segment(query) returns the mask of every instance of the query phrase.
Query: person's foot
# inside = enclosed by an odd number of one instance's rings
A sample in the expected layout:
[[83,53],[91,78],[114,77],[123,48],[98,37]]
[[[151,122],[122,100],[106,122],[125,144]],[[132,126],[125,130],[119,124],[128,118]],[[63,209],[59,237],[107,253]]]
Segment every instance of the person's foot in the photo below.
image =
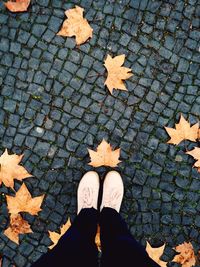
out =
[[124,192],[124,188],[122,179],[119,173],[115,171],[111,171],[106,175],[103,187],[103,194],[101,206],[100,210],[104,209],[102,208],[104,207],[108,207],[114,209],[118,212],[119,212],[121,205],[123,197]]
[[94,171],[89,171],[83,176],[79,184],[77,194],[77,201],[78,205],[77,214],[84,208],[93,208],[97,209],[98,196],[99,192],[99,188],[100,184],[99,182],[99,178],[98,174]]

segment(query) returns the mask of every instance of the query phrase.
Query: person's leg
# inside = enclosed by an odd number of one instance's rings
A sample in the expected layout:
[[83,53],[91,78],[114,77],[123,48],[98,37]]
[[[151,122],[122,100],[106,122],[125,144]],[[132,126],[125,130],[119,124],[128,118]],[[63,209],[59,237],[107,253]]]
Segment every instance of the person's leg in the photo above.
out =
[[92,208],[86,208],[81,210],[79,214],[75,219],[72,225],[68,230],[61,238],[56,246],[46,254],[41,257],[37,262],[32,265],[34,267],[53,267],[58,266],[60,267],[71,266],[75,267],[84,266],[94,267],[98,266],[98,251],[94,242],[97,229],[98,213],[96,209]]
[[59,241],[57,245],[51,250],[46,254],[41,257],[37,262],[32,265],[34,267],[53,267],[57,266],[62,267],[68,266],[79,267],[79,266],[96,267],[98,266],[98,252],[97,248],[95,244],[95,237],[96,233],[99,214],[97,210],[97,205],[99,185],[99,178],[96,172],[87,172],[83,177],[79,184],[78,191],[78,214],[74,221],[72,225]]
[[100,217],[101,239],[102,252],[101,267],[117,266],[121,266],[125,267],[129,266],[146,267],[158,267],[160,266],[151,259],[150,259],[143,246],[138,243],[130,233],[125,222],[120,215],[115,209],[109,208],[103,208]]
[[150,259],[144,248],[136,241],[130,233],[125,222],[122,218],[119,213],[124,191],[122,178],[116,171],[112,171],[107,174],[104,182],[103,191],[103,196],[102,201],[100,218],[101,240],[102,252],[101,267],[108,267],[112,266],[119,267],[135,266],[140,267],[158,267],[160,266]]

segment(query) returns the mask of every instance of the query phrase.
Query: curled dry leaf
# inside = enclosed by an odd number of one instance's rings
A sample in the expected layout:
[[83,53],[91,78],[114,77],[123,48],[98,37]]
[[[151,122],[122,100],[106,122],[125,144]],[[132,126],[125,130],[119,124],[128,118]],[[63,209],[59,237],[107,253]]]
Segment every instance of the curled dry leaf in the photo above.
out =
[[6,8],[10,10],[12,12],[22,12],[27,11],[29,4],[30,6],[30,1],[32,0],[17,0],[13,1],[9,1],[5,3]]
[[122,67],[123,64],[125,59],[125,55],[123,54],[124,55],[120,55],[113,58],[109,55],[107,57],[104,65],[108,72],[108,76],[105,82],[105,84],[108,88],[112,95],[113,89],[127,90],[123,81],[123,80],[127,79],[133,75],[131,72],[132,71],[131,69],[126,67]]
[[28,222],[22,218],[20,214],[11,214],[10,217],[10,224],[8,228],[4,231],[4,233],[9,239],[18,244],[19,244],[19,234],[33,233]]
[[101,247],[100,232],[100,227],[98,224],[97,231],[95,238],[95,243],[99,251],[101,252]]
[[95,151],[88,149],[89,154],[91,159],[91,162],[88,164],[94,167],[107,166],[114,167],[118,166],[116,165],[122,161],[119,160],[120,152],[120,148],[115,150],[112,150],[111,145],[108,143],[103,139],[101,143],[97,148],[97,151]]
[[184,243],[179,245],[175,247],[175,251],[181,254],[175,256],[173,260],[173,262],[181,263],[182,267],[191,267],[195,265],[196,263],[196,259],[193,247],[191,243],[189,242],[184,242]]
[[10,187],[13,189],[14,185],[14,179],[22,180],[26,178],[31,176],[32,175],[28,173],[24,167],[19,165],[19,164],[22,159],[23,155],[17,155],[15,154],[9,155],[7,149],[6,149],[4,153],[1,155],[0,160],[0,186],[3,182],[5,185],[5,186]]
[[193,158],[197,160],[194,165],[194,167],[197,167],[198,168],[198,172],[200,172],[200,148],[198,147],[196,147],[192,150],[185,153],[188,154],[192,156]]
[[27,212],[31,214],[32,215],[37,215],[38,213],[41,209],[40,207],[42,203],[44,196],[44,195],[32,198],[25,184],[22,184],[22,185],[14,197],[6,195],[8,209],[10,214],[16,214],[20,212]]
[[77,45],[78,45],[82,44],[86,42],[88,38],[91,38],[92,36],[93,29],[90,26],[86,19],[83,18],[83,15],[84,9],[78,6],[75,7],[75,8],[67,10],[64,14],[68,17],[64,22],[61,29],[57,34],[58,35],[69,37],[75,36]]
[[161,260],[160,261],[160,257],[161,257],[163,253],[165,248],[165,243],[163,246],[156,248],[151,247],[151,246],[147,241],[146,250],[150,258],[152,259],[158,264],[162,267],[167,267],[167,262],[165,262]]
[[60,234],[56,232],[48,231],[49,232],[49,236],[53,243],[50,247],[49,245],[49,249],[51,249],[56,246],[56,245],[61,237],[66,233],[69,228],[70,228],[71,224],[70,218],[69,217],[67,221],[60,229]]
[[190,126],[190,123],[185,120],[182,114],[181,115],[180,120],[178,124],[175,124],[175,129],[167,127],[164,127],[171,138],[167,143],[176,144],[176,145],[180,143],[181,141],[186,140],[194,141],[195,142],[198,137],[199,123],[197,123],[192,126]]

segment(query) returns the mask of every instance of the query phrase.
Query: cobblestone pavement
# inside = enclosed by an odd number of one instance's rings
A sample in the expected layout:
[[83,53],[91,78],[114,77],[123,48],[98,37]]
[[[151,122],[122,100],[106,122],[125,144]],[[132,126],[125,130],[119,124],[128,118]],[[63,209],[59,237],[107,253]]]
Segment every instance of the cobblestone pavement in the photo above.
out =
[[[200,176],[192,166],[194,162],[190,156],[184,154],[186,144],[191,148],[194,144],[185,142],[176,147],[167,143],[168,137],[163,126],[173,126],[178,120],[181,111],[193,124],[200,118],[200,95],[198,87],[200,84],[199,55],[200,41],[200,2],[196,0],[165,0],[161,1],[145,0],[100,0],[96,1],[88,0],[65,1],[59,0],[32,0],[28,12],[13,14],[6,10],[2,1],[0,5],[0,137],[0,153],[7,147],[11,153],[24,153],[23,165],[35,176],[24,181],[34,196],[46,194],[39,216],[24,215],[31,225],[34,233],[22,236],[19,247],[3,235],[2,231],[6,228],[9,222],[4,194],[13,192],[2,186],[0,190],[0,253],[5,256],[3,266],[11,266],[11,259],[18,267],[28,266],[45,252],[50,242],[47,231],[55,231],[70,216],[74,218],[76,211],[76,192],[78,183],[84,173],[93,168],[87,165],[89,161],[87,147],[94,149],[104,137],[115,147],[121,147],[121,163],[118,169],[122,174],[125,186],[125,196],[121,212],[135,237],[143,243],[148,239],[155,247],[167,241],[167,247],[162,260],[169,261],[173,258],[172,246],[189,239],[199,250],[200,246]],[[62,24],[65,10],[75,6],[75,3],[85,8],[85,15],[94,30],[93,38],[83,45],[77,47],[73,38],[64,38],[56,35]],[[126,83],[129,92],[116,91],[112,97],[104,85],[106,74],[103,62],[107,54],[115,56],[126,53],[125,66],[132,68],[134,75]],[[108,168],[98,168],[99,175],[104,176]],[[20,182],[15,181],[15,189],[19,188]]]

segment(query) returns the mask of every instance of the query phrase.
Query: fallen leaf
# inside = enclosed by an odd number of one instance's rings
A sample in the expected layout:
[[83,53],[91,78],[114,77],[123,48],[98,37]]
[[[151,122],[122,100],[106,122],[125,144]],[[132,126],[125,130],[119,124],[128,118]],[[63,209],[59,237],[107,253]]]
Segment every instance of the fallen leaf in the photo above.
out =
[[198,137],[198,133],[199,123],[197,123],[192,126],[190,126],[190,123],[186,121],[182,114],[181,115],[180,120],[178,124],[175,124],[175,129],[167,127],[164,127],[171,138],[167,143],[176,144],[176,145],[180,143],[181,141],[186,140],[194,141],[195,142]]
[[189,242],[184,242],[184,243],[175,247],[175,251],[181,254],[175,256],[173,260],[173,262],[176,262],[182,264],[182,267],[191,267],[195,265],[196,263],[196,259],[193,247],[191,243]]
[[160,257],[161,257],[163,253],[165,248],[165,243],[163,246],[156,248],[151,247],[151,246],[147,241],[146,250],[150,258],[152,259],[158,264],[162,267],[167,267],[167,262],[165,262],[161,260],[160,261]]
[[14,179],[21,180],[22,180],[28,177],[31,177],[31,174],[28,173],[24,167],[19,165],[19,164],[22,159],[23,155],[17,155],[15,154],[9,155],[7,149],[6,149],[4,153],[0,156],[0,185],[3,183],[8,187],[14,188]]
[[37,215],[38,213],[41,209],[40,207],[42,203],[44,196],[44,195],[32,198],[25,184],[22,184],[22,185],[14,197],[6,195],[8,209],[10,214],[16,214],[20,212],[27,212],[31,214],[32,215]]
[[93,29],[90,26],[86,19],[83,18],[83,15],[84,9],[78,6],[75,7],[75,8],[65,11],[65,15],[68,17],[64,22],[61,29],[57,34],[58,35],[69,37],[75,36],[76,40],[76,44],[78,45],[82,44],[86,42],[88,38],[91,38],[92,36]]
[[91,159],[91,162],[88,164],[94,167],[105,166],[116,167],[118,163],[122,162],[119,160],[120,152],[120,148],[115,150],[112,150],[111,145],[108,143],[103,139],[101,143],[97,148],[97,151],[95,151],[88,149],[89,154]]
[[19,244],[19,234],[33,233],[28,222],[22,218],[20,214],[11,214],[10,217],[10,224],[8,228],[4,231],[4,233],[9,239],[18,244]]
[[14,1],[9,1],[5,3],[5,5],[7,8],[8,9],[12,12],[22,12],[27,11],[29,4],[30,6],[30,1],[32,0],[16,0]]
[[71,224],[70,218],[69,217],[67,221],[60,229],[60,234],[56,232],[48,231],[49,232],[49,236],[53,243],[50,247],[49,245],[49,249],[52,249],[55,245],[56,247],[56,245],[61,237],[66,233],[69,228],[70,228]]
[[97,232],[95,238],[95,243],[97,247],[99,252],[101,252],[101,247],[100,232],[100,227],[98,224],[97,228]]
[[200,148],[198,147],[196,147],[192,150],[185,153],[188,154],[192,156],[193,158],[197,160],[194,165],[194,167],[197,167],[199,172],[200,170]]
[[113,90],[114,89],[127,90],[123,81],[123,80],[127,79],[133,75],[133,74],[129,72],[133,71],[131,69],[126,67],[122,67],[123,64],[125,59],[125,55],[123,54],[124,55],[120,55],[113,58],[109,55],[108,54],[104,65],[108,72],[108,76],[105,82],[111,94],[112,94]]

